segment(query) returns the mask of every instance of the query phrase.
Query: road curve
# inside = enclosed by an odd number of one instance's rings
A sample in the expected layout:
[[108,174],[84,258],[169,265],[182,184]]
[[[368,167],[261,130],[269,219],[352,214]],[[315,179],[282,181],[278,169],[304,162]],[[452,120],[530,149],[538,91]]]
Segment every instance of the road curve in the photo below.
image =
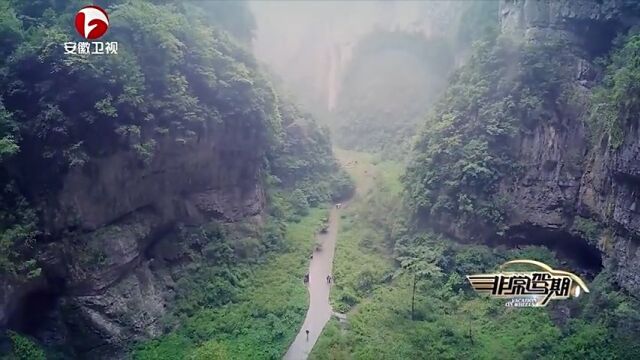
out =
[[[329,300],[330,286],[326,280],[327,275],[331,274],[334,254],[338,230],[339,216],[339,210],[335,206],[330,210],[327,234],[317,234],[317,240],[322,246],[322,250],[314,252],[314,255],[310,262],[309,273],[310,278],[308,288],[310,301],[308,310],[302,327],[284,357],[285,360],[303,360],[307,358],[324,327],[332,315],[332,310]],[[307,339],[306,330],[310,331]]]

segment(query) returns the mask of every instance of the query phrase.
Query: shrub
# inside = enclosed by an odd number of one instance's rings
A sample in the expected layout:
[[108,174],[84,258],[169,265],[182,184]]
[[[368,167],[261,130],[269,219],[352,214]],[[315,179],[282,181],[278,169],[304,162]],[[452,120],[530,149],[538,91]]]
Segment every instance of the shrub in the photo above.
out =
[[636,60],[640,54],[640,35],[632,35],[622,40],[622,45],[611,55],[610,60],[605,72],[605,76],[602,84],[594,90],[588,123],[592,139],[596,145],[603,138],[611,148],[616,149],[621,145],[624,139],[624,130],[629,120],[635,120],[640,109],[640,63]]
[[44,360],[46,359],[44,351],[30,339],[13,331],[9,331],[9,336],[11,340],[12,344],[12,349],[14,357],[18,360]]

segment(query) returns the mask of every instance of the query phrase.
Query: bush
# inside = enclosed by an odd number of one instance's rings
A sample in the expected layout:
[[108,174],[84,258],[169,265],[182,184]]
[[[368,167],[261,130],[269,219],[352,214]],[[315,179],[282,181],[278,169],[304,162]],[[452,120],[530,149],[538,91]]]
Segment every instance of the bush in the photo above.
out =
[[599,223],[591,219],[580,217],[580,216],[575,217],[572,229],[591,244],[597,246],[599,239],[600,235],[602,234],[603,230]]
[[638,119],[637,115],[640,111],[640,66],[637,59],[640,54],[640,35],[631,35],[624,39],[618,49],[613,52],[605,72],[603,83],[593,91],[590,117],[588,123],[592,139],[596,145],[603,139],[611,148],[616,149],[624,142],[625,129],[629,121]]
[[9,336],[11,340],[12,344],[12,348],[13,356],[18,360],[44,360],[46,359],[44,351],[30,339],[13,331],[9,331]]
[[225,360],[229,359],[229,355],[226,347],[223,345],[216,341],[208,341],[193,351],[188,358],[190,360]]
[[343,170],[341,169],[330,178],[330,186],[331,192],[330,196],[332,201],[336,202],[339,201],[343,201],[351,197],[355,190],[355,185],[352,178]]
[[309,212],[309,204],[305,195],[301,189],[295,189],[288,198],[290,202],[293,210],[296,215],[303,216],[307,215]]

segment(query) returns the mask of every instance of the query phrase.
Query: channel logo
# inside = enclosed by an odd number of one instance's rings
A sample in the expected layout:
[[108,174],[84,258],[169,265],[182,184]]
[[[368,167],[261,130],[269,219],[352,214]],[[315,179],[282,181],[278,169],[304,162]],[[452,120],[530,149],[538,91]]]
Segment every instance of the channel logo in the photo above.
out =
[[80,35],[86,39],[93,40],[100,38],[107,32],[109,25],[109,20],[107,12],[97,5],[88,5],[79,10],[76,14],[75,19],[75,28]]
[[[545,307],[550,300],[562,300],[579,297],[583,293],[590,293],[584,281],[576,275],[566,271],[556,270],[541,262],[527,259],[509,261],[501,265],[501,273],[468,275],[467,278],[476,292],[489,295],[496,298],[505,298],[510,300],[504,305],[511,307]],[[512,265],[531,265],[541,270],[535,271],[526,271],[508,272],[503,269]]]

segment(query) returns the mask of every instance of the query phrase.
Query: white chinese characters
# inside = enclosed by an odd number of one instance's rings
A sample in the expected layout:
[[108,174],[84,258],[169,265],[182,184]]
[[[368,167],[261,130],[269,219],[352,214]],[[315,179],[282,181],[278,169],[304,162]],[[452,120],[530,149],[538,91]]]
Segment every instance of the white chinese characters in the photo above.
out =
[[92,55],[110,55],[118,53],[118,42],[65,42],[64,45],[64,53],[67,54]]

